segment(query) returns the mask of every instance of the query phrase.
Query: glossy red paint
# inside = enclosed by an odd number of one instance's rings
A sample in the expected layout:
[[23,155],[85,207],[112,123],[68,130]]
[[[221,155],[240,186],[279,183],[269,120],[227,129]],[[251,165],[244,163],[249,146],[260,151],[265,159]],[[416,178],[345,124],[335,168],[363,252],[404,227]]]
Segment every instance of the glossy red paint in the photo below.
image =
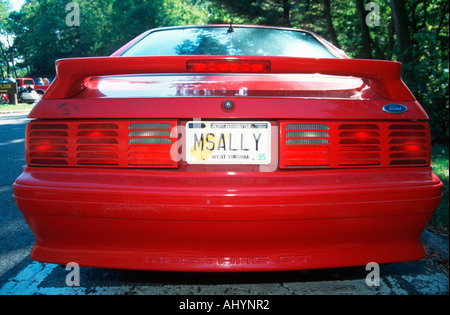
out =
[[[152,75],[101,76],[97,77],[90,77],[84,80],[84,87],[82,92],[77,95],[77,99],[107,98],[111,99],[118,98],[126,99],[133,98],[149,98],[198,97],[202,96],[211,97],[267,97],[282,97],[311,99],[315,98],[326,99],[387,100],[375,92],[360,78],[333,76],[328,76],[313,74],[279,74],[257,73],[240,73],[249,69],[241,68],[242,64],[238,61],[236,73],[225,73],[227,80],[223,80],[223,74],[206,73],[202,74],[194,73],[184,74]],[[222,69],[228,71],[232,69]],[[228,60],[225,64],[229,65]],[[188,65],[188,71],[191,71]]]
[[[408,106],[408,111],[394,116],[382,110],[383,106],[393,102],[388,100],[373,100],[369,101],[357,100],[325,99],[293,98],[242,98],[237,96],[224,98],[189,97],[171,98],[155,98],[150,101],[144,98],[114,99],[88,99],[42,100],[34,107],[29,116],[31,118],[62,119],[99,118],[119,118],[131,119],[147,118],[162,119],[170,117],[188,119],[192,118],[213,119],[221,118],[232,119],[249,119],[254,118],[257,112],[260,119],[280,118],[285,119],[328,119],[357,120],[385,119],[390,120],[425,120],[429,118],[420,105],[414,101],[401,103]],[[226,98],[236,103],[233,111],[225,112],[221,106]]]
[[[37,239],[30,256],[37,261],[62,264],[73,261],[83,266],[172,271],[261,271],[306,269],[364,265],[369,262],[386,263],[421,259],[425,253],[420,236],[441,199],[442,184],[432,171],[430,165],[430,134],[427,115],[400,78],[401,64],[394,62],[342,58],[322,59],[282,57],[179,56],[167,57],[118,57],[125,47],[111,57],[69,59],[57,61],[58,76],[31,114],[26,136],[27,166],[13,185],[15,201]],[[100,93],[99,84],[118,75],[125,75],[124,82],[129,83],[140,75],[186,76],[189,71],[188,63],[206,60],[270,62],[270,73],[239,78],[257,90],[258,82],[270,75],[275,78],[257,92],[282,90],[286,83],[284,74],[317,74],[342,78],[342,85],[349,76],[362,80],[361,93],[352,91],[343,98],[327,97],[254,96],[250,95],[195,96],[191,83],[180,86],[190,95],[158,97],[114,97]],[[195,119],[223,121],[268,121],[271,125],[271,163],[267,165],[207,165],[186,163],[185,131],[187,123]],[[215,75],[202,83],[201,88],[236,90],[235,75]],[[409,108],[406,112],[395,114],[382,111],[383,106],[397,102]],[[315,91],[328,86],[324,76],[315,86]],[[222,103],[228,99],[234,103],[232,110],[225,110]]]
[[[189,271],[213,271],[279,270],[343,266],[365,264],[369,261],[385,262],[420,259],[425,254],[420,242],[421,232],[439,202],[441,184],[428,168],[392,169],[388,173],[383,170],[322,170],[283,172],[182,172],[70,169],[66,170],[28,167],[14,185],[16,202],[37,238],[32,257],[36,260],[55,263],[64,263],[74,260],[82,265],[119,268]],[[246,262],[234,263],[230,261],[240,258]]]
[[43,99],[62,99],[74,97],[84,89],[83,81],[88,77],[97,76],[136,74],[169,73],[188,73],[187,63],[202,60],[230,60],[237,61],[242,60],[259,62],[270,61],[271,65],[271,73],[279,74],[288,73],[319,74],[343,76],[351,76],[366,79],[373,90],[382,95],[394,101],[413,101],[414,97],[400,78],[401,64],[397,62],[377,60],[345,59],[321,59],[309,58],[275,57],[266,58],[260,57],[236,56],[150,56],[146,57],[104,57],[63,59],[55,61],[58,75],[46,93]]

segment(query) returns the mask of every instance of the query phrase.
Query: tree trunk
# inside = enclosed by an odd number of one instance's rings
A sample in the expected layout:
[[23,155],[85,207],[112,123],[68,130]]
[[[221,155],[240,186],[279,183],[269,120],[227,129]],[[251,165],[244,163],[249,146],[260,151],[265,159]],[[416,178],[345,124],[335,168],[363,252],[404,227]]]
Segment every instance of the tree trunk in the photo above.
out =
[[283,26],[288,27],[292,26],[291,25],[290,20],[290,14],[291,6],[289,0],[284,0],[282,1],[283,11],[282,22]]
[[336,47],[340,48],[340,46],[337,37],[332,21],[331,11],[330,0],[322,0],[322,1],[324,8],[324,12],[327,24],[327,28],[329,33],[330,38],[332,42]]
[[397,47],[399,51],[399,60],[404,63],[411,61],[411,56],[408,50],[410,46],[410,33],[408,25],[408,18],[405,6],[404,0],[391,0],[391,11],[396,37]]
[[365,10],[365,5],[363,0],[355,0],[358,16],[360,23],[361,32],[363,45],[363,54],[364,58],[368,59],[372,59],[372,52],[371,41],[370,32],[367,24],[366,23],[366,16],[367,12]]
[[5,64],[7,69],[7,73],[9,74],[10,72],[10,68],[8,59],[5,51],[3,47],[2,43],[0,43],[0,48],[3,58]]
[[444,9],[443,7],[442,13],[438,27],[436,30],[436,38],[438,38],[441,30],[443,29],[444,25],[445,17],[448,12],[448,2],[447,0],[444,4]]
[[395,45],[395,41],[394,37],[395,31],[394,25],[392,19],[391,19],[389,23],[388,36],[387,59],[391,60],[392,58],[392,53]]

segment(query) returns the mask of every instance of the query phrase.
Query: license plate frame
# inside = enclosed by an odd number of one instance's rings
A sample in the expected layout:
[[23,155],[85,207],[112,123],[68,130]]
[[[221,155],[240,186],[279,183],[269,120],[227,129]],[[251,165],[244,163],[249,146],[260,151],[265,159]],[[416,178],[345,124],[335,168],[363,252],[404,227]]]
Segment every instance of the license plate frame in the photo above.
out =
[[267,121],[190,121],[186,123],[185,133],[186,137],[185,143],[186,159],[187,164],[207,164],[230,165],[244,164],[247,165],[268,165],[271,161],[271,124]]

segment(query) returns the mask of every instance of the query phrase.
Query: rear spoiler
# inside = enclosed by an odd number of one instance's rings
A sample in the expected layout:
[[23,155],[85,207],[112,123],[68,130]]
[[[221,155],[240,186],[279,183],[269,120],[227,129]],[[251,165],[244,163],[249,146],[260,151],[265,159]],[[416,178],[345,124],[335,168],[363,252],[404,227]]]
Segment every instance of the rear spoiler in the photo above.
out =
[[62,99],[72,97],[82,91],[85,78],[95,76],[120,75],[150,74],[163,73],[188,73],[187,62],[212,60],[229,61],[270,61],[270,73],[279,74],[285,73],[334,75],[339,76],[350,76],[365,79],[374,91],[383,96],[394,101],[412,101],[416,100],[401,78],[401,63],[392,61],[356,59],[328,59],[281,57],[227,56],[147,56],[145,57],[98,57],[62,59],[56,61],[56,78],[43,97],[45,99]]

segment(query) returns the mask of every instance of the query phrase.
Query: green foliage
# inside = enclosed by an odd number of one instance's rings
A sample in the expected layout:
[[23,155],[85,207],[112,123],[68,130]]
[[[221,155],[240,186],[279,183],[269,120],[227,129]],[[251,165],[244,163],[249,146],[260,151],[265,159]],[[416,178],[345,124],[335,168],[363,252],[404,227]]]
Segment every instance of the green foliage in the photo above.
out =
[[3,25],[7,18],[7,14],[8,4],[6,1],[2,0],[0,2],[0,28],[3,29],[4,25]]
[[405,81],[429,115],[433,132],[433,137],[436,142],[448,144],[449,136],[449,58],[448,54],[449,50],[449,20],[448,7],[448,1],[434,1],[425,8],[421,7],[416,10],[415,17],[410,19],[417,23],[410,28],[414,30],[412,37],[412,43],[410,50],[411,60],[403,65],[404,77]]
[[65,5],[63,1],[41,0],[42,1],[29,0],[23,8],[21,12],[13,12],[10,16],[11,21],[9,27],[11,31],[15,34],[14,47],[23,57],[23,64],[28,65],[32,69],[38,65],[41,70],[45,75],[53,72],[55,60],[62,57],[69,56],[71,51],[69,33],[60,31],[65,21],[58,18],[59,17],[65,15]]
[[9,50],[6,45],[8,38],[4,36],[8,35],[6,31],[7,25],[7,21],[9,5],[9,2],[5,0],[0,0],[0,80],[4,80],[6,75],[5,71],[9,73],[10,69],[9,60],[13,59],[11,58]]
[[17,65],[28,69],[29,75],[54,76],[54,61],[61,58],[108,55],[133,38],[151,28],[163,26],[195,24],[201,24],[207,22],[207,11],[195,5],[190,0],[140,0],[136,1],[126,0],[115,1],[103,0],[78,0],[80,22],[79,26],[67,26],[66,17],[71,11],[66,11],[66,6],[69,1],[63,0],[27,0],[21,11],[10,13],[8,23],[8,31],[15,35],[14,48],[22,61]]
[[434,173],[440,178],[444,185],[443,190],[443,197],[440,204],[438,208],[434,214],[431,220],[431,224],[436,227],[440,229],[448,230],[449,226],[449,150],[448,146],[434,145],[432,151],[432,159],[433,163],[432,165]]
[[[153,27],[194,24],[217,24],[221,23],[274,25],[308,29],[335,43],[353,58],[371,57],[372,58],[403,61],[403,79],[430,116],[434,140],[448,144],[449,100],[449,67],[448,54],[449,25],[448,0],[376,0],[379,10],[379,26],[369,26],[369,34],[363,35],[357,4],[361,1],[365,4],[372,1],[366,0],[344,1],[340,0],[137,0],[74,0],[80,6],[80,26],[72,27],[65,25],[66,7],[70,0],[28,0],[19,12],[8,13],[7,0],[0,0],[0,35],[8,35],[7,39],[14,39],[14,46],[0,41],[0,70],[3,74],[7,71],[26,72],[30,75],[43,76],[54,76],[54,60],[68,57],[108,55],[139,34]],[[400,27],[395,25],[399,18],[391,8],[394,2],[405,6],[408,21]],[[406,35],[409,45],[408,49],[399,49],[399,34]],[[327,2],[331,19],[327,19]],[[332,39],[333,30],[336,36]]]

